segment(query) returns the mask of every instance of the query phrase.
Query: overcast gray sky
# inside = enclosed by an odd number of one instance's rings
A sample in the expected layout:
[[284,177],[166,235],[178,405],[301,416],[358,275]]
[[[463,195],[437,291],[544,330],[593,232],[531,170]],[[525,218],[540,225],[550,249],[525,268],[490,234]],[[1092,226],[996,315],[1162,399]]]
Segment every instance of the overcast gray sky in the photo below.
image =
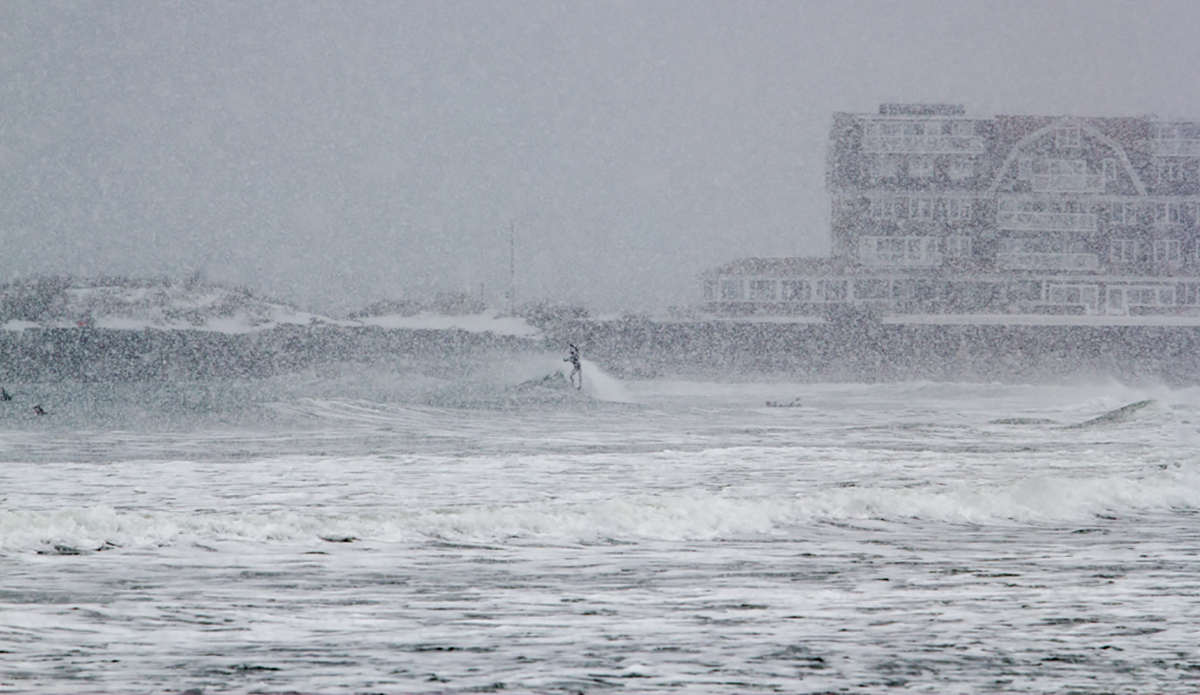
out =
[[47,273],[207,276],[328,313],[342,313],[380,299],[428,296],[437,291],[483,293],[499,306],[508,288],[510,225],[515,228],[518,301],[545,299],[582,304],[598,311],[651,311],[698,301],[700,270],[743,256],[820,255],[828,250],[824,158],[833,111],[875,111],[880,101],[961,102],[972,114],[1039,114],[1200,116],[1200,2],[1029,1],[643,2],[56,2],[7,1],[0,8],[0,281]]

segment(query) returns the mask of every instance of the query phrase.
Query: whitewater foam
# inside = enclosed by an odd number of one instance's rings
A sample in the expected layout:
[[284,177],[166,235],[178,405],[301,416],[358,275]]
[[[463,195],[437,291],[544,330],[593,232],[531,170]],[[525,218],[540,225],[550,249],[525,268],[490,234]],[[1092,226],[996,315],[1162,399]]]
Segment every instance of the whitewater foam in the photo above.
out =
[[255,512],[241,508],[186,511],[166,510],[130,512],[103,505],[44,511],[0,511],[0,551],[40,551],[61,546],[85,551],[107,548],[147,548],[170,544],[239,541],[273,544],[314,544],[332,538],[395,543],[435,539],[486,543],[519,539],[573,543],[612,539],[627,541],[713,540],[760,535],[786,535],[793,526],[836,522],[877,520],[902,523],[908,520],[957,524],[1085,524],[1103,517],[1200,509],[1200,476],[1195,465],[1175,464],[1142,476],[1077,477],[1039,476],[1001,484],[947,484],[914,486],[834,487],[765,496],[748,491],[670,493],[591,499],[579,492],[565,499],[439,507],[412,497],[399,510],[391,503],[355,513],[329,514],[295,504],[315,500],[320,479],[314,475],[284,495],[255,495],[255,506],[266,506],[269,511]]
[[[602,369],[592,361],[581,358],[581,391],[591,397],[600,400],[618,403],[634,403],[633,399],[621,381]],[[569,364],[555,361],[555,371],[569,378],[572,368]]]
[[[941,691],[1190,693],[1200,660],[1195,650],[1200,566],[1195,547],[1200,481],[1194,393],[1146,393],[1123,388],[972,385],[622,384],[637,402],[618,406],[567,387],[558,355],[538,355],[527,363],[481,367],[465,385],[440,377],[282,382],[243,393],[273,405],[272,417],[246,421],[214,399],[210,419],[186,428],[112,429],[80,411],[81,430],[6,419],[0,473],[0,691],[186,690],[331,692],[474,691],[555,692],[618,688],[663,692],[820,692]],[[993,423],[1006,417],[1080,423],[1149,397],[1159,402],[1126,419],[1082,428]],[[466,403],[508,398],[510,409],[434,406],[423,400],[429,384],[459,388]],[[762,407],[784,397],[803,399],[804,408]],[[151,399],[170,408],[175,393]]]

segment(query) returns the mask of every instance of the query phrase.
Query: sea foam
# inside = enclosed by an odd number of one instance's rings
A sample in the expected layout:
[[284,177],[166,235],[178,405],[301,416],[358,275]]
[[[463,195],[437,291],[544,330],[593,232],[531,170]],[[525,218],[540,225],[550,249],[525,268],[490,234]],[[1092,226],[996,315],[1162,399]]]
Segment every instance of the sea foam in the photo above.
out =
[[833,487],[792,495],[752,496],[695,492],[596,499],[460,506],[452,508],[419,507],[388,512],[330,515],[302,509],[255,513],[205,510],[189,512],[125,512],[101,505],[69,510],[0,512],[0,550],[54,552],[56,548],[82,552],[119,548],[139,548],[182,543],[212,544],[233,541],[273,544],[319,544],[330,540],[401,543],[443,540],[492,543],[517,540],[583,543],[610,540],[704,540],[790,533],[798,526],[839,522],[875,520],[898,522],[913,520],[954,524],[1084,524],[1101,517],[1200,509],[1200,474],[1194,466],[1178,465],[1140,477],[1075,478],[1044,476],[1009,483],[908,488],[884,487]]

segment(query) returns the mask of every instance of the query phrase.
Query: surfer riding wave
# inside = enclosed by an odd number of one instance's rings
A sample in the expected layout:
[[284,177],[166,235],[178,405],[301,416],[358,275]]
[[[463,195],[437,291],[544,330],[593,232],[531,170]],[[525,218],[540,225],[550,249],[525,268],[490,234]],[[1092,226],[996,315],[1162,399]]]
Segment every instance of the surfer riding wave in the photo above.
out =
[[569,355],[562,361],[569,362],[572,366],[572,370],[569,376],[570,383],[578,390],[582,388],[582,381],[581,364],[578,347],[573,344],[569,344]]

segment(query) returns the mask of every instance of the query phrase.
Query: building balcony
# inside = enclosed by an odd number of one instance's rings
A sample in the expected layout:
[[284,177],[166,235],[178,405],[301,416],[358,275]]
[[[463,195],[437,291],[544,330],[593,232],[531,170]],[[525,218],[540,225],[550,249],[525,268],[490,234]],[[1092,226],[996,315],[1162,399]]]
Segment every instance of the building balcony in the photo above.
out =
[[1105,189],[1105,178],[1101,175],[1077,174],[1037,174],[1032,177],[1032,187],[1035,192],[1073,192],[1102,193]]
[[865,253],[860,251],[858,262],[865,266],[880,267],[932,267],[941,265],[943,261],[943,255],[937,252],[911,253],[901,251],[897,252],[872,252]]
[[997,264],[1001,269],[1012,270],[1075,270],[1084,271],[1097,270],[1099,266],[1099,259],[1095,254],[1081,253],[1043,253],[1021,252],[1002,252],[997,254]]
[[1098,215],[1088,213],[1038,212],[1034,211],[1022,212],[1007,212],[1002,210],[997,216],[998,227],[1004,230],[1027,231],[1056,231],[1095,232],[1098,227]]
[[863,151],[867,153],[928,154],[982,154],[985,150],[984,138],[969,136],[901,136],[868,136],[863,138]]

